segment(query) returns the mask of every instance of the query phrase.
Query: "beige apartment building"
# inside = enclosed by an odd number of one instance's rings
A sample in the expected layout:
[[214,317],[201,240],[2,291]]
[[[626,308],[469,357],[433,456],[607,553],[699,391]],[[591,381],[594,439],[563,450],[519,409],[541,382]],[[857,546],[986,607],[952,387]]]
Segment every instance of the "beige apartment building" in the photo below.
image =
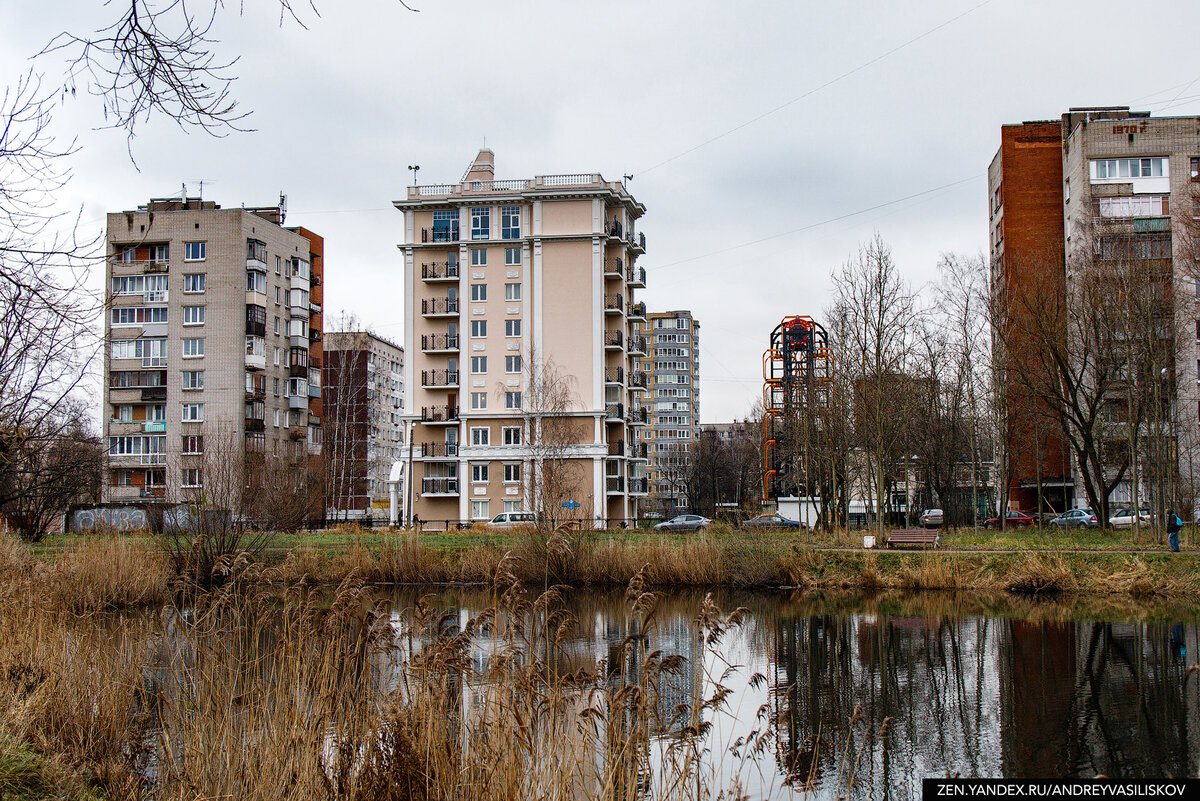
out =
[[645,340],[640,368],[646,377],[650,403],[650,425],[641,431],[637,448],[649,458],[648,476],[650,492],[649,511],[665,518],[686,512],[689,508],[687,485],[691,462],[691,451],[699,435],[699,340],[700,324],[688,309],[649,313],[639,325],[638,333]]
[[[302,469],[319,459],[322,441],[321,396],[323,238],[305,229],[283,227],[285,210],[283,197],[277,207],[226,209],[198,198],[153,200],[138,209],[107,215],[107,242],[103,428],[109,456],[104,491],[105,501],[187,501],[204,496],[221,505],[237,503],[244,478],[245,453],[261,454],[264,459],[290,459]],[[233,495],[217,499],[212,483],[219,474]]]
[[412,510],[424,521],[483,521],[505,512],[545,512],[555,519],[575,519],[586,525],[616,524],[637,517],[639,501],[647,492],[644,455],[632,448],[636,432],[649,418],[642,402],[646,381],[633,361],[644,353],[635,326],[646,318],[644,304],[634,300],[634,290],[645,286],[645,271],[634,264],[645,249],[645,238],[634,227],[646,210],[620,182],[605,181],[599,174],[543,175],[529,179],[495,180],[493,152],[482,150],[460,183],[413,187],[394,206],[404,214],[405,345],[405,383],[411,394],[410,419],[414,420]]

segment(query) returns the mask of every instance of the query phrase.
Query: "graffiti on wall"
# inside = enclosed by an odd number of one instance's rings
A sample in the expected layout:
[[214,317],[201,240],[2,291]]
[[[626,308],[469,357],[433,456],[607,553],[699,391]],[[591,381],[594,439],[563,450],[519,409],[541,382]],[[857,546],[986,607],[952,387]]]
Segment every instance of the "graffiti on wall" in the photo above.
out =
[[69,529],[73,532],[85,532],[100,529],[108,529],[120,531],[148,529],[148,517],[145,509],[137,507],[95,507],[75,509],[71,517]]

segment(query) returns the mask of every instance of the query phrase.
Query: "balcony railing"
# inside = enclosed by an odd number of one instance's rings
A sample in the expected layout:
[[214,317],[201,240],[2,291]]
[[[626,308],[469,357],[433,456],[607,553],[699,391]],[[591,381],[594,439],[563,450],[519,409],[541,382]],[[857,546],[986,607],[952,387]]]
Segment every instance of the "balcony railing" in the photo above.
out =
[[605,277],[622,277],[625,271],[624,260],[620,258],[606,259],[605,266]]
[[141,389],[141,398],[143,401],[166,400],[167,394],[167,390],[165,386],[159,387],[149,387]]
[[629,478],[629,492],[633,494],[648,494],[648,480],[645,478]]
[[631,267],[629,271],[628,278],[629,283],[636,288],[645,288],[646,284],[646,270],[642,267]]
[[616,384],[621,384],[624,380],[624,367],[610,367],[605,369],[604,379],[605,383]]
[[646,338],[642,336],[631,336],[629,342],[629,346],[628,348],[630,355],[645,355],[647,347],[648,347]]
[[420,457],[458,457],[459,447],[458,443],[444,442],[424,442],[419,445],[418,449]]
[[631,445],[629,454],[630,458],[643,460],[648,459],[648,444],[643,442],[636,442]]
[[423,316],[444,316],[457,315],[459,311],[459,300],[456,298],[426,298],[421,300],[421,312]]
[[621,314],[624,310],[625,305],[623,295],[619,294],[610,294],[604,296],[604,308],[607,313]]
[[605,221],[604,230],[607,235],[621,239],[623,239],[625,230],[623,224],[617,219]]
[[435,242],[455,242],[459,241],[459,227],[456,225],[451,228],[421,228],[421,243]]
[[624,491],[624,476],[605,476],[606,486],[606,491],[611,494],[614,493],[620,493]]
[[624,333],[620,330],[606,330],[604,342],[606,348],[615,349],[619,349],[623,346],[624,338]]
[[430,407],[422,407],[421,416],[422,423],[448,423],[457,422],[459,418],[459,410],[457,406],[447,405],[439,405]]
[[261,418],[244,418],[245,432],[248,433],[259,433],[265,431],[265,419]]
[[647,378],[645,373],[638,371],[631,371],[629,375],[628,384],[629,388],[641,388],[643,389],[647,387]]
[[444,262],[423,263],[421,269],[422,279],[427,281],[450,280],[457,280],[459,277],[459,266],[457,262],[444,261]]
[[624,404],[620,403],[612,403],[606,404],[605,411],[605,415],[606,419],[619,421],[624,419]]
[[166,420],[158,420],[156,421],[146,421],[143,425],[143,433],[165,433],[166,429]]
[[459,495],[458,477],[424,477],[422,480],[422,495]]
[[625,442],[622,438],[621,440],[610,441],[608,447],[608,454],[611,456],[623,456],[625,453]]
[[457,370],[422,370],[421,375],[421,382],[423,387],[457,387],[459,382],[459,374]]
[[644,319],[646,312],[646,306],[644,302],[630,303],[628,315],[632,319]]
[[443,351],[459,351],[459,336],[456,334],[439,334],[427,335],[423,334],[421,337],[421,349],[426,352]]
[[323,341],[323,335],[322,331],[315,329],[309,328],[309,339],[310,343],[315,343]]
[[648,425],[648,410],[645,408],[640,408],[638,409],[631,409],[627,418],[627,423],[630,425]]

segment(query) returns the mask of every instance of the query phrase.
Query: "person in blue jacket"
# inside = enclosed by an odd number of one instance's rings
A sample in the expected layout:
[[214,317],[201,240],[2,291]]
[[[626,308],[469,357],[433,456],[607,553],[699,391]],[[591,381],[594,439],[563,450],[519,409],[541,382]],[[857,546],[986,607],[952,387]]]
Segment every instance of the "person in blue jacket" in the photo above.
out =
[[1182,527],[1182,521],[1171,509],[1167,509],[1167,528],[1171,550],[1174,552],[1180,552],[1179,541],[1179,532]]

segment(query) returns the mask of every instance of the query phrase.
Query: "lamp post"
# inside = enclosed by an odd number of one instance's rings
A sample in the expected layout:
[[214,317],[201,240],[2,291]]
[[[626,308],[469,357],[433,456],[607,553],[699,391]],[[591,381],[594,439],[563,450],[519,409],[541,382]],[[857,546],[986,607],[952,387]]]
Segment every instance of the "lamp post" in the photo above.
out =
[[413,173],[413,186],[416,187],[417,185],[417,175],[420,169],[420,165],[410,165],[406,168]]

